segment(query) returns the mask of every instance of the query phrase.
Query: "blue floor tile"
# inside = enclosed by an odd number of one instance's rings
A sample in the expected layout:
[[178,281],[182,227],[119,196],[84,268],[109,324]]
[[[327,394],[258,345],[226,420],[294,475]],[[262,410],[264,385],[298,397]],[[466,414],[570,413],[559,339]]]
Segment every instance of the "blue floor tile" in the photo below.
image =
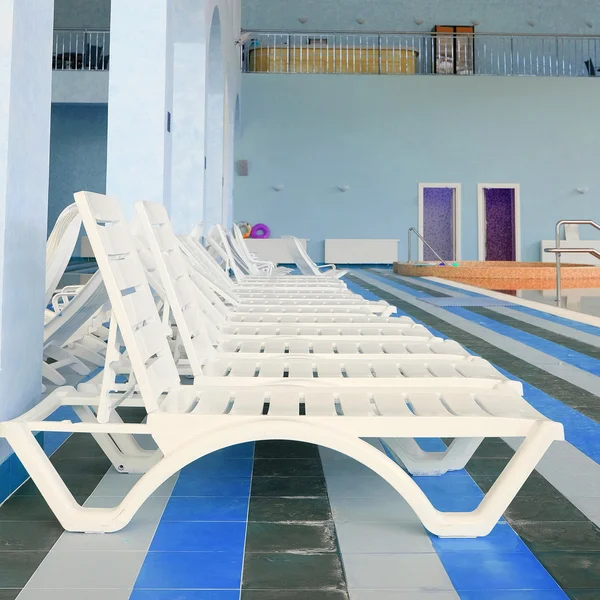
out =
[[145,560],[135,585],[135,589],[168,590],[176,589],[211,590],[217,589],[228,590],[240,589],[243,555],[243,550],[235,554],[219,552],[149,552]]
[[128,600],[239,600],[240,596],[240,590],[135,590]]
[[128,600],[239,600],[240,596],[240,590],[135,590]]
[[181,472],[181,476],[192,477],[194,476],[199,477],[216,476],[227,477],[250,477],[253,469],[253,458],[227,458],[220,456],[210,455],[192,463],[184,468]]
[[251,481],[250,477],[229,477],[217,476],[211,477],[189,476],[182,471],[175,486],[172,496],[220,496],[224,497],[231,496],[241,497],[243,496],[248,497],[250,493],[250,489]]
[[165,552],[224,552],[243,555],[246,526],[246,522],[177,522],[161,521],[151,544],[150,551]]
[[[523,553],[500,553],[488,552],[480,555],[474,565],[472,553],[440,552],[438,554],[456,590],[475,591],[481,592],[489,590],[559,590],[558,586],[541,564],[531,554]],[[491,600],[488,594],[487,600]]]
[[502,591],[459,592],[460,600],[568,600],[568,596],[561,590],[544,591],[542,590],[506,590]]
[[207,456],[208,457],[231,458],[239,458],[252,459],[254,455],[254,443],[250,442],[227,447],[217,451]]
[[169,501],[162,517],[162,521],[245,521],[247,517],[249,500],[248,497],[172,497]]
[[460,553],[467,552],[488,553],[529,552],[529,550],[516,533],[506,522],[498,524],[488,536],[474,539],[439,538],[435,536],[431,536],[434,547],[437,552],[455,552]]
[[414,477],[414,481],[428,497],[432,501],[436,499],[450,495],[457,497],[475,497],[479,499],[483,498],[484,494],[471,477],[465,470],[445,474],[440,476],[434,476]]

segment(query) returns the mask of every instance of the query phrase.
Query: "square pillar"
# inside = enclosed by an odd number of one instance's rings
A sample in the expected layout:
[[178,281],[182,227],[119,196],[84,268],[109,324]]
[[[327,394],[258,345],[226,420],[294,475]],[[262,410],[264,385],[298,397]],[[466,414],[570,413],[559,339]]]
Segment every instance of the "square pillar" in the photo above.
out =
[[171,134],[168,129],[174,119],[172,106],[173,90],[173,68],[172,11],[171,0],[118,0],[111,3],[111,45],[108,111],[107,178],[106,193],[120,200],[128,217],[132,217],[134,201],[141,199],[163,203],[168,207],[170,203],[171,183]]
[[[41,392],[41,368],[44,316],[45,266],[45,249],[47,230],[47,219],[52,71],[51,66],[54,8],[52,0],[0,0],[0,421],[15,417],[29,409],[39,401]],[[0,444],[0,463],[9,452],[6,444]]]

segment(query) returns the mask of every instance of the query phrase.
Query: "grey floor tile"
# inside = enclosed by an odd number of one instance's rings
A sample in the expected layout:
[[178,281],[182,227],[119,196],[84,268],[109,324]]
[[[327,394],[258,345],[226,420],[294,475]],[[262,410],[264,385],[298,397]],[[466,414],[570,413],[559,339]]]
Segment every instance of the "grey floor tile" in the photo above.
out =
[[27,585],[27,590],[91,589],[100,590],[131,589],[135,582],[146,555],[144,552],[51,552],[46,557]]
[[326,479],[328,492],[331,499],[340,498],[392,498],[400,495],[385,480],[378,476],[356,477],[351,475],[337,476],[332,476],[328,475]]
[[417,522],[364,522],[362,523],[338,523],[336,527],[341,552],[343,556],[350,554],[369,554],[373,553],[388,554],[404,554],[431,553],[435,552],[429,536],[423,526]]
[[596,498],[574,496],[568,499],[589,519],[597,525],[600,526],[600,501]]
[[125,589],[120,590],[114,589],[107,590],[81,589],[52,589],[48,590],[32,589],[25,589],[17,596],[17,600],[114,600],[128,600],[132,591]]
[[377,522],[390,523],[410,521],[415,522],[420,522],[417,516],[405,500],[395,492],[394,495],[376,498],[330,498],[333,516],[336,524],[344,522]]
[[[111,468],[101,481],[98,486],[94,491],[95,496],[109,497],[110,496],[122,498],[128,493],[135,484],[143,475],[133,474],[121,474]],[[159,496],[168,497],[170,496],[176,481],[178,475],[175,475],[162,484],[153,494],[153,496]]]
[[[123,551],[146,552],[156,531],[159,521],[168,501],[166,497],[151,497],[138,511],[131,522],[122,531],[106,534],[85,534],[65,532],[54,546],[52,552],[119,552]],[[92,497],[85,505],[98,508],[111,507],[115,505],[115,497],[106,498]]]
[[409,591],[387,590],[350,590],[350,600],[460,600],[458,593],[454,591],[423,591],[413,590]]
[[346,460],[340,460],[336,459],[323,462],[323,471],[327,477],[329,476],[378,477],[373,471],[364,465],[356,461],[350,459]]
[[349,554],[343,556],[343,560],[349,589],[382,590],[454,590],[453,586],[440,561],[437,554],[393,554],[389,555],[373,554]]

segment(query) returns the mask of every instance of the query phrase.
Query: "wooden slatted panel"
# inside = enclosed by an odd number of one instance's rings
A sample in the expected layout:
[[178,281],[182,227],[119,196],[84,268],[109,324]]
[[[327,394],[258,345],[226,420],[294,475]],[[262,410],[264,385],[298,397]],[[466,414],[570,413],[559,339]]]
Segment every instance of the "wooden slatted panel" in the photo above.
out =
[[437,362],[434,360],[427,362],[427,366],[430,372],[436,377],[443,377],[456,378],[461,377],[461,374],[458,372],[453,364],[449,362]]
[[373,361],[371,365],[372,370],[375,372],[375,376],[379,378],[393,378],[402,377],[402,375],[398,368],[396,364],[388,361]]
[[319,361],[317,357],[317,370],[319,378],[342,378],[341,364],[336,360],[332,360],[328,359]]
[[224,413],[229,404],[231,396],[231,392],[225,389],[215,389],[209,391],[203,392],[197,396],[198,403],[192,412],[195,413],[210,415],[219,415]]
[[289,416],[293,417],[300,415],[300,403],[299,396],[296,392],[291,393],[285,390],[277,389],[269,392],[269,407],[268,416]]
[[363,362],[353,361],[349,361],[344,365],[348,377],[355,378],[372,378],[373,376],[368,364]]
[[335,400],[333,392],[319,392],[305,391],[304,396],[305,412],[306,416],[336,416]]
[[442,397],[443,401],[449,410],[454,414],[458,416],[477,416],[484,417],[489,416],[475,401],[474,395],[466,392],[459,392],[455,393],[449,392],[444,392]]
[[339,400],[344,416],[356,417],[359,416],[375,416],[374,408],[370,401],[370,394],[367,392],[359,392],[345,391],[340,394]]
[[452,415],[443,405],[438,394],[433,392],[410,392],[407,399],[417,416],[447,417],[451,417]]
[[405,402],[405,395],[397,392],[381,391],[377,390],[374,394],[374,399],[377,409],[382,416],[391,416],[414,417],[414,415]]
[[265,402],[265,392],[261,390],[253,390],[239,391],[235,392],[233,406],[229,414],[236,415],[262,415]]
[[233,362],[231,369],[230,376],[233,377],[254,377],[258,364],[254,362],[243,360],[239,362]]
[[422,364],[417,363],[412,361],[405,361],[399,360],[399,367],[405,377],[426,378],[432,378],[433,376],[431,372]]

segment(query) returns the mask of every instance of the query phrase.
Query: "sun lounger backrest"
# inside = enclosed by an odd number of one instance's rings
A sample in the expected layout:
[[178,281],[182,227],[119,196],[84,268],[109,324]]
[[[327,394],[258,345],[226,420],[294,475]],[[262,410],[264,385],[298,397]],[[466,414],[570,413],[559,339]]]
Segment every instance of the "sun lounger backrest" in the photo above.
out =
[[322,275],[315,264],[305,250],[298,239],[292,236],[283,236],[287,242],[287,246],[293,258],[296,265],[303,275],[313,276],[314,275]]
[[206,239],[210,247],[217,253],[227,266],[232,271],[236,281],[240,282],[246,277],[246,273],[240,267],[234,255],[231,247],[227,239],[226,234],[221,225],[215,225],[209,231]]
[[62,346],[83,326],[97,313],[108,300],[108,297],[101,274],[98,270],[77,294],[65,307],[59,315],[55,316],[47,322],[44,328],[44,346],[51,344]]
[[73,252],[78,239],[81,226],[81,218],[76,204],[71,204],[64,209],[59,216],[51,233],[47,241],[46,248],[46,273],[45,302],[44,307],[48,306],[61,278],[65,271]]
[[200,291],[189,275],[189,264],[183,255],[164,206],[156,203],[139,201],[135,206],[136,212],[165,289],[169,303],[179,330],[180,336],[186,350],[194,376],[202,376],[202,363],[214,351],[208,335],[210,330],[215,340],[218,332],[215,326],[215,319],[223,319],[210,302]]
[[233,291],[233,282],[205,248],[198,242],[190,236],[178,236],[180,246],[186,255],[197,264],[198,268],[212,280],[218,283],[224,290]]
[[146,409],[150,413],[158,410],[162,393],[180,385],[179,375],[148,282],[146,274],[118,202],[113,198],[89,192],[78,192],[75,197],[91,245],[98,263],[111,303],[113,317],[117,320]]

